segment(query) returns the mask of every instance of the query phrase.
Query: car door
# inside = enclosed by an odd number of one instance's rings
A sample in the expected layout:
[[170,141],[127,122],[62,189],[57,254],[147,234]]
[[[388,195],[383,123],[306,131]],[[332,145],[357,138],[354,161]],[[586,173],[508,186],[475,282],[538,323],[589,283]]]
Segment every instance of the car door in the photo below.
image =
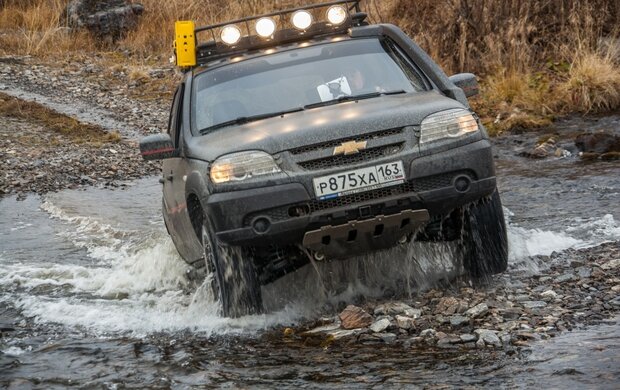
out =
[[182,157],[182,151],[178,150],[180,147],[180,133],[181,111],[184,85],[182,83],[175,92],[169,118],[168,127],[168,133],[172,140],[174,146],[178,151],[176,157],[170,158],[164,160],[162,169],[163,197],[164,218],[168,231],[180,252],[182,252],[182,242],[179,229],[179,213],[185,206],[183,201],[179,202],[179,198],[176,189]]

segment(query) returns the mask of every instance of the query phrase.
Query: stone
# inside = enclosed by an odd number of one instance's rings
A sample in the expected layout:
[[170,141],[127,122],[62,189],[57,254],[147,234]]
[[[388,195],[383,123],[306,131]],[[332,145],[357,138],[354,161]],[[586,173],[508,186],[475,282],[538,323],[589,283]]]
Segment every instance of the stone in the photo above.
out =
[[389,319],[387,318],[383,318],[376,321],[369,327],[372,332],[378,333],[382,332],[389,327],[391,323]]
[[337,340],[350,337],[355,336],[361,333],[361,329],[341,329],[332,331],[325,333],[333,340]]
[[620,152],[620,136],[604,132],[599,132],[595,133],[583,133],[578,135],[575,139],[575,145],[578,149],[580,151],[584,153],[592,153],[599,154],[613,152]]
[[542,301],[523,301],[525,302],[521,302],[525,308],[532,309],[538,308],[542,308],[546,306],[547,304],[546,302]]
[[388,344],[392,343],[397,339],[397,335],[393,333],[378,333],[374,335],[378,337],[386,343]]
[[582,279],[591,277],[592,273],[592,269],[587,267],[579,267],[577,270],[577,272],[578,276]]
[[453,297],[445,297],[440,300],[435,309],[435,313],[447,315],[454,314],[458,311],[459,305],[459,300]]
[[361,308],[353,305],[348,305],[339,315],[340,319],[342,328],[347,329],[354,329],[367,327],[371,325],[373,321],[372,316],[365,311]]
[[458,337],[447,337],[437,341],[437,347],[442,348],[455,348],[456,344],[460,344],[462,340]]
[[308,331],[304,332],[303,335],[311,335],[320,333],[324,333],[336,330],[340,328],[340,324],[338,323],[331,323],[333,324],[329,324],[317,327]]
[[400,302],[394,302],[392,303],[388,303],[382,304],[376,307],[374,311],[374,315],[394,315],[403,314],[409,317],[413,317],[415,320],[421,316],[421,309],[415,309],[408,305],[404,303]]
[[140,4],[134,3],[124,0],[71,0],[67,5],[64,12],[63,19],[68,20],[69,26],[74,29],[78,29],[85,28],[98,37],[110,38],[112,41],[116,41],[126,36],[127,32],[133,29],[137,26],[140,17],[144,11],[144,6]]
[[463,334],[459,336],[461,337],[460,338],[463,343],[467,343],[474,342],[479,338],[475,335],[473,334]]
[[413,318],[405,316],[397,315],[395,317],[398,326],[402,329],[408,330],[414,328],[415,322]]
[[557,297],[557,293],[555,291],[551,290],[547,290],[543,292],[539,295],[543,298],[551,299],[555,299]]
[[425,329],[420,332],[420,337],[427,338],[433,338],[435,337],[437,333],[436,330],[432,329],[428,328],[430,329]]
[[495,331],[486,329],[477,329],[473,332],[478,335],[479,339],[479,340],[483,340],[486,345],[491,345],[497,347],[501,347],[501,342]]
[[450,325],[453,327],[459,327],[469,322],[469,318],[464,316],[458,315],[454,315],[450,317]]
[[575,276],[571,273],[565,273],[567,274],[563,274],[555,278],[554,281],[556,283],[562,283],[574,280]]
[[465,314],[470,317],[473,318],[481,317],[488,313],[489,309],[487,304],[485,303],[481,303],[466,311]]
[[601,265],[601,268],[604,270],[612,270],[617,268],[620,267],[620,259],[613,259],[606,263]]

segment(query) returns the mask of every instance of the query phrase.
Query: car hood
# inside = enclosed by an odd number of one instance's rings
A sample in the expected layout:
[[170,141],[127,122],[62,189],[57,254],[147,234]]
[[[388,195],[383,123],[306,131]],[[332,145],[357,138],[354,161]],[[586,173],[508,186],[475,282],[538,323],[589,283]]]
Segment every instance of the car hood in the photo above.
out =
[[426,116],[439,111],[456,108],[465,108],[461,103],[432,91],[420,93],[382,96],[369,99],[341,103],[323,107],[319,107],[244,124],[221,128],[202,136],[192,137],[187,141],[186,156],[211,162],[224,154],[250,150],[260,150],[272,154],[299,147],[388,129],[420,124]]

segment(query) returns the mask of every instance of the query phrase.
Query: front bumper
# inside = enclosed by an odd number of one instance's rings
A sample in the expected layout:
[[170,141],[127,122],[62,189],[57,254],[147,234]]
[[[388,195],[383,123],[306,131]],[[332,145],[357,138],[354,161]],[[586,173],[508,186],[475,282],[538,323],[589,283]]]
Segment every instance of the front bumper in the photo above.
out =
[[398,156],[404,163],[407,171],[407,180],[404,184],[323,201],[316,200],[309,184],[312,174],[305,183],[277,184],[265,187],[211,194],[206,203],[207,212],[215,225],[216,234],[221,241],[233,245],[255,246],[301,244],[306,233],[328,225],[334,226],[372,218],[379,215],[388,216],[407,210],[427,210],[431,217],[448,214],[452,210],[491,194],[496,187],[496,182],[490,142],[484,139],[463,146],[427,155]]

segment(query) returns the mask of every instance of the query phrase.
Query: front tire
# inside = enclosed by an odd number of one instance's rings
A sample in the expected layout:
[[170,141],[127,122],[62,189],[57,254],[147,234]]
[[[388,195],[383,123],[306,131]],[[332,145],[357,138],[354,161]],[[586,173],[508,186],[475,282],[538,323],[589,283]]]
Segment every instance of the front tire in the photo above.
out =
[[260,286],[252,257],[239,247],[229,246],[219,241],[211,228],[206,215],[203,220],[202,233],[202,243],[207,272],[214,274],[212,285],[216,298],[220,303],[223,316],[235,318],[246,315],[258,314],[262,312],[262,300]]
[[484,280],[494,274],[502,273],[507,269],[508,257],[508,244],[507,231],[500,196],[496,189],[491,196],[471,205],[469,209],[465,210],[464,218],[463,241],[464,256],[463,265],[469,277],[473,280]]

